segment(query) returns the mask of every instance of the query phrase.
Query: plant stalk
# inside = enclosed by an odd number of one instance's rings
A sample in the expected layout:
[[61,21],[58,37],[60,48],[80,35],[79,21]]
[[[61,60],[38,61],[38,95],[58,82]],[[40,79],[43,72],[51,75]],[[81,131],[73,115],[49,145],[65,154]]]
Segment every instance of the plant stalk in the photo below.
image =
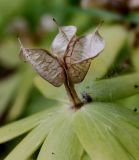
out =
[[79,98],[76,92],[73,84],[69,81],[65,81],[65,83],[64,83],[68,96],[71,103],[72,108],[74,108],[76,110],[80,108],[81,108],[81,107],[83,104]]

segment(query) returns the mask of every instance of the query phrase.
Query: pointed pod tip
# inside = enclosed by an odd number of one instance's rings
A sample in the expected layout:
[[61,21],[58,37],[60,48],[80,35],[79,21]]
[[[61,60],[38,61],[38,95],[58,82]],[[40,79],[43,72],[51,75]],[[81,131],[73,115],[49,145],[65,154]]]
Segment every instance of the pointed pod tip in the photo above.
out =
[[23,45],[20,38],[21,37],[17,37],[19,43],[22,50],[24,49]]
[[52,18],[54,19],[52,19],[55,24],[59,27],[59,25],[54,17]]
[[22,45],[21,41],[19,37],[17,37],[19,44]]
[[20,38],[18,36],[17,38],[18,40],[20,45],[21,51],[20,49],[19,55],[20,59],[24,61],[25,62],[26,62],[23,52],[26,52],[26,49],[24,48]]
[[51,19],[55,22],[56,22],[55,18],[54,17]]
[[99,30],[101,28],[104,23],[104,20],[100,20],[99,25],[98,23],[97,30]]

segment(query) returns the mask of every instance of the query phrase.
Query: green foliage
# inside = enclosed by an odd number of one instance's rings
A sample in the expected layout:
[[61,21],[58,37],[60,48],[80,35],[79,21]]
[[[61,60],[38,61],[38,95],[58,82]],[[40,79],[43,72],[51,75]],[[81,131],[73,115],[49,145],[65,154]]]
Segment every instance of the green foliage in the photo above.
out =
[[[92,159],[110,159],[110,160],[114,158],[118,160],[120,158],[127,160],[134,157],[136,160],[139,155],[138,149],[139,145],[138,143],[139,137],[139,118],[138,114],[132,111],[122,107],[116,105],[112,103],[104,103],[96,102],[98,103],[89,104],[85,106],[79,110],[75,112],[68,107],[64,106],[63,107],[57,106],[57,109],[53,108],[54,109],[47,110],[22,120],[13,123],[1,128],[0,131],[1,142],[4,142],[12,138],[20,135],[26,132],[30,131],[26,136],[14,149],[5,159],[8,160],[12,160],[16,157],[22,160],[28,159],[40,146],[42,146],[37,159],[45,160],[46,158],[59,160],[62,159],[69,160],[80,159],[84,157],[84,151]],[[10,138],[9,135],[9,130],[10,132]]]
[[0,86],[0,102],[1,100],[0,107],[0,115],[4,112],[5,108],[5,106],[7,106],[15,92],[17,87],[18,82],[19,84],[20,77],[16,75],[13,76],[5,80],[1,81]]
[[112,104],[98,103],[87,106],[83,108],[78,112],[77,111],[76,120],[74,122],[76,130],[76,133],[78,136],[82,145],[90,156],[92,160],[95,159],[105,159],[103,160],[122,159],[127,160],[130,158],[138,159],[139,155],[138,148],[138,142],[139,136],[138,124],[139,118],[137,114],[135,114],[129,110],[116,106]]
[[[61,0],[57,1],[31,0],[32,1],[22,0],[12,2],[8,0],[0,0],[0,34],[1,38],[0,47],[0,72],[0,97],[0,121],[3,125],[0,128],[0,142],[2,146],[6,144],[6,151],[2,152],[0,159],[11,160],[19,159],[24,160],[80,160],[127,160],[131,159],[138,160],[139,154],[139,72],[139,48],[132,45],[135,40],[136,29],[130,32],[127,28],[134,24],[139,25],[138,12],[130,12],[127,14],[118,13],[98,8],[83,9],[79,6],[79,2]],[[27,64],[25,64],[18,58],[19,48],[18,43],[15,37],[16,33],[12,33],[8,29],[14,20],[18,17],[26,18],[27,28],[25,32],[22,30],[18,31],[20,35],[21,40],[25,41],[25,46],[42,46],[47,48],[55,34],[55,27],[51,32],[46,26],[46,31],[42,33],[43,29],[40,26],[41,18],[45,15],[54,16],[60,24],[69,25],[76,25],[79,29],[78,35],[92,31],[92,27],[96,26],[101,19],[106,21],[100,31],[106,42],[106,47],[102,54],[93,60],[89,71],[84,81],[80,84],[76,85],[76,89],[79,96],[83,100],[82,94],[85,93],[92,97],[92,102],[84,105],[83,107],[75,112],[69,108],[69,101],[64,86],[57,89],[35,74]],[[110,72],[120,65],[124,68],[126,72],[118,72],[113,76]],[[9,148],[7,141],[11,141]],[[132,67],[131,71],[128,67]]]

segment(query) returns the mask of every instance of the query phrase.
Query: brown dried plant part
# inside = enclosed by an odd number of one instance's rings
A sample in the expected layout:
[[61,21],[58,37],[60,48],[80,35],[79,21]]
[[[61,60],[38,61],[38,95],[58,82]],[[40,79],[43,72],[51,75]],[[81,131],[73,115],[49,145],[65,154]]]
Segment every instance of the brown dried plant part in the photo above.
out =
[[52,43],[52,54],[46,50],[42,49],[30,49],[24,48],[20,40],[21,48],[20,56],[24,58],[25,61],[29,62],[41,77],[42,77],[53,85],[57,87],[62,85],[63,83],[65,86],[71,101],[73,101],[73,104],[77,106],[78,104],[82,104],[79,99],[74,88],[74,84],[76,83],[80,83],[85,77],[89,69],[91,62],[92,59],[99,55],[99,53],[103,50],[105,45],[103,39],[100,35],[98,31],[100,24],[97,28],[93,34],[89,34],[85,36],[79,37],[76,36],[77,27],[73,26],[66,26],[62,27],[58,26],[57,22],[54,20],[59,28],[59,32]]

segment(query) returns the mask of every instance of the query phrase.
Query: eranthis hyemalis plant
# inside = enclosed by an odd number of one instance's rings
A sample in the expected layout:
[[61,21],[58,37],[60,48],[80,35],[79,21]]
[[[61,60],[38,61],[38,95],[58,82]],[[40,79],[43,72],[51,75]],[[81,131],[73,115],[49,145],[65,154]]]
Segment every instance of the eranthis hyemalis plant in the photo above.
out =
[[[104,41],[97,32],[98,28],[92,35],[91,33],[92,41],[96,36],[93,46],[96,46],[96,55],[87,52],[90,47],[86,47],[88,43],[86,36],[77,38],[73,33],[63,52],[58,52],[58,48],[55,44],[61,44],[60,51],[65,47],[65,37],[62,44],[61,39],[67,35],[66,28],[59,27],[60,33],[60,39],[56,37],[52,46],[52,55],[46,51],[39,49],[25,49],[21,43],[22,50],[21,54],[26,61],[29,61],[41,76],[55,86],[59,86],[65,84],[72,103],[72,108],[77,109],[76,111],[67,107],[67,103],[57,101],[51,106],[40,112],[25,118],[6,125],[0,128],[0,143],[4,143],[22,135],[25,136],[5,158],[5,160],[13,160],[17,159],[24,160],[47,160],[120,160],[118,159],[126,160],[133,159],[138,160],[139,154],[139,117],[138,113],[123,106],[118,103],[117,100],[139,94],[139,73],[131,74],[109,79],[97,80],[97,81],[89,79],[92,83],[86,85],[82,84],[84,88],[83,92],[77,91],[83,94],[81,96],[89,102],[93,96],[93,103],[89,103],[81,107],[83,104],[74,94],[74,84],[81,82],[88,70],[91,59],[98,55],[104,47]],[[48,92],[55,92],[56,88],[44,81],[40,78],[41,80],[39,84],[42,85],[43,89]],[[72,76],[76,73],[83,75],[79,81],[79,76],[76,77]],[[66,57],[68,53],[68,46],[71,45],[70,52],[70,56]],[[79,48],[74,46],[80,46],[81,43],[83,45]],[[100,44],[103,46],[102,49],[99,48]],[[107,60],[109,56],[104,54]],[[75,41],[71,40],[75,36]],[[59,43],[54,42],[59,39]],[[75,55],[79,55],[77,59]],[[94,65],[94,68],[99,66]],[[105,40],[107,40],[104,33]],[[75,58],[73,60],[73,54]],[[74,95],[74,100],[72,95]]]

